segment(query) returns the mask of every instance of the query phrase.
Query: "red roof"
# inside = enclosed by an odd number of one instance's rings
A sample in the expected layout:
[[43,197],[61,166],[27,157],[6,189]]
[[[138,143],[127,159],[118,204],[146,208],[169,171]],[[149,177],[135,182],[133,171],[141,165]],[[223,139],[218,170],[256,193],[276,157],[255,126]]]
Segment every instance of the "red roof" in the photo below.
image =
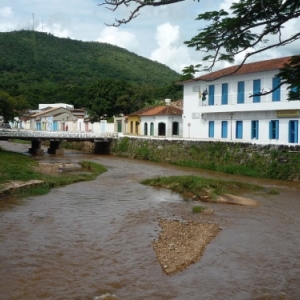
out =
[[163,115],[182,115],[183,111],[180,109],[170,105],[166,105],[162,106],[159,106],[153,107],[149,110],[142,113],[141,116],[146,116]]
[[291,56],[287,57],[285,57],[256,62],[243,64],[242,66],[238,65],[229,67],[213,72],[209,73],[193,79],[191,80],[185,81],[187,82],[198,81],[198,80],[209,81],[215,80],[222,77],[232,75],[240,75],[244,74],[260,72],[272,70],[277,70],[283,67],[285,65],[284,64],[288,63],[291,58]]

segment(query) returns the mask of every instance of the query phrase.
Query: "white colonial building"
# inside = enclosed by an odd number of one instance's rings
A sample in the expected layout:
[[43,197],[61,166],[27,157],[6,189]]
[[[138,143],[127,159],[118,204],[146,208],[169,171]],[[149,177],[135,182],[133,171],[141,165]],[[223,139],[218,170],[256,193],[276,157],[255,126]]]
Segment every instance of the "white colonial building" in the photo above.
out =
[[234,66],[207,74],[191,80],[183,82],[184,88],[183,123],[183,137],[198,139],[243,142],[262,144],[298,144],[300,101],[287,101],[288,92],[287,85],[283,84],[280,88],[265,96],[258,96],[259,93],[269,91],[280,84],[280,79],[276,76],[280,68],[289,61],[290,57],[287,57],[245,64],[241,68]]

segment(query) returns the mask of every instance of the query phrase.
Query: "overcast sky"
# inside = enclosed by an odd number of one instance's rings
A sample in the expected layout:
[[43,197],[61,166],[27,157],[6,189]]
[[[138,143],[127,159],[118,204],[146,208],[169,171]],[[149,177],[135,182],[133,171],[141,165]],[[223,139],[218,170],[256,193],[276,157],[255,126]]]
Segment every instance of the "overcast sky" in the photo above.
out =
[[[201,63],[202,53],[186,46],[182,43],[196,35],[199,29],[206,25],[195,20],[198,14],[208,11],[229,8],[233,0],[203,0],[197,1],[189,0],[179,3],[155,8],[151,7],[141,10],[141,15],[129,23],[120,27],[109,27],[104,24],[112,24],[115,18],[123,18],[129,15],[129,9],[120,7],[115,13],[102,6],[97,6],[103,1],[99,0],[0,0],[0,32],[6,32],[25,29],[48,32],[58,37],[68,37],[75,40],[105,42],[119,46],[144,57],[161,62],[180,73],[185,66]],[[300,43],[298,42],[282,48],[271,50],[256,57],[255,60],[261,60],[290,55],[299,53]],[[284,30],[284,35],[289,35],[299,29],[299,20],[294,20],[289,23]],[[226,64],[218,64],[214,70],[227,66]],[[237,62],[244,56],[240,55]]]

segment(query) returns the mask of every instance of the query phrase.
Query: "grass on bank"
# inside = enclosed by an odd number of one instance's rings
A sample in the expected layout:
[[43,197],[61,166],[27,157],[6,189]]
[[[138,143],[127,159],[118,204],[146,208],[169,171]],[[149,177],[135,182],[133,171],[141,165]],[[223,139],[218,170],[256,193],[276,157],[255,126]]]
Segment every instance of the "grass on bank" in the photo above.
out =
[[101,165],[87,161],[78,162],[83,168],[77,173],[57,173],[53,175],[47,174],[43,174],[35,170],[39,163],[32,158],[21,154],[0,149],[0,191],[5,185],[5,184],[11,181],[20,181],[41,180],[45,181],[41,185],[24,189],[15,190],[14,194],[20,196],[39,195],[47,193],[52,188],[71,184],[76,182],[94,180],[97,176],[106,171],[106,168]]
[[154,186],[159,187],[167,188],[184,196],[188,196],[188,198],[192,198],[204,200],[205,199],[215,201],[218,195],[227,194],[235,194],[235,195],[243,193],[257,191],[261,191],[263,188],[259,186],[241,182],[234,181],[230,181],[218,179],[206,178],[198,176],[194,176],[181,176],[159,177],[145,180],[141,181],[142,184]]

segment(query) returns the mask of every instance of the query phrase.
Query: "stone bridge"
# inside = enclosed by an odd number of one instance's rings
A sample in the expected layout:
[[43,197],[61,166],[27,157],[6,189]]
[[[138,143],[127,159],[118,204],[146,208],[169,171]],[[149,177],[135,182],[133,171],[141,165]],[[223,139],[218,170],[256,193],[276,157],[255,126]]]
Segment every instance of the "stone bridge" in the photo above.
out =
[[0,129],[0,140],[18,139],[31,141],[31,148],[29,148],[29,153],[36,155],[43,155],[44,151],[41,147],[41,142],[46,140],[50,140],[50,146],[48,149],[48,153],[53,154],[63,154],[63,149],[61,149],[61,141],[89,141],[95,143],[94,152],[98,154],[109,154],[109,150],[112,139],[118,138],[118,133],[95,133],[77,132],[57,131],[53,132],[47,131],[16,130],[12,129]]

